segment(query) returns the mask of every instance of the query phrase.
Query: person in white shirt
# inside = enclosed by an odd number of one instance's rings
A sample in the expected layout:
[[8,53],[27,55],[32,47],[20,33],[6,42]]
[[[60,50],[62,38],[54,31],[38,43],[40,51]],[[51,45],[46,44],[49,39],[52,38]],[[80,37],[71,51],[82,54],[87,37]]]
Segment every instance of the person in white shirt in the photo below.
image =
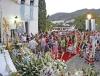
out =
[[30,41],[29,42],[29,46],[28,44],[29,47],[33,52],[34,53],[36,54],[36,48],[38,44],[32,36]]
[[26,36],[23,34],[22,33],[21,40],[24,44],[26,41]]

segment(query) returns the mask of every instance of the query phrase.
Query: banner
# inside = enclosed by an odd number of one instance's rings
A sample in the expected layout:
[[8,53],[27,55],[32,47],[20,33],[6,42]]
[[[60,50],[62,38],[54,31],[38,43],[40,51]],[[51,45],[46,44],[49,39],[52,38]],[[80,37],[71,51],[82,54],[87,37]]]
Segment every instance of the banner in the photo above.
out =
[[20,12],[22,21],[23,20],[25,19],[25,5],[23,4],[20,5]]
[[89,30],[89,20],[85,20],[86,30]]
[[92,31],[96,30],[95,19],[91,19],[91,31]]
[[30,20],[33,20],[33,6],[30,6]]

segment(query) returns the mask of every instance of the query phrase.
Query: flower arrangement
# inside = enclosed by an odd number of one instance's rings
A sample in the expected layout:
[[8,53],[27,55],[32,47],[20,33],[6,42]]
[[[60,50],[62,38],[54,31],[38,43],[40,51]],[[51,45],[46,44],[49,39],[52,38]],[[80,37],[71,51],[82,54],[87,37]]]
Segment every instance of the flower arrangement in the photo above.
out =
[[51,56],[47,54],[48,56],[49,57],[44,56],[48,59],[45,59],[43,63],[44,63],[44,65],[42,69],[40,71],[40,76],[60,76],[64,74],[65,76],[66,72],[65,74],[66,71],[65,71],[67,68],[67,64],[63,61],[59,59],[55,60],[54,61],[51,57],[51,60],[49,56]]
[[83,73],[84,76],[98,76],[99,72],[97,71],[93,68],[95,66],[93,64],[89,64],[87,68],[82,69]]
[[19,58],[14,58],[14,57],[12,58],[15,65],[19,73],[23,76],[97,76],[98,72],[93,69],[92,65],[90,65],[86,68],[79,68],[79,70],[76,70],[74,67],[74,71],[68,72],[67,71],[67,64],[68,62],[63,61],[60,59],[54,60],[51,55],[50,52],[48,52],[44,53],[40,52],[36,54],[35,54],[31,52],[28,54],[26,55],[30,58],[25,60],[24,61],[24,57],[22,60],[17,59]]
[[76,70],[74,66],[74,70],[70,72],[69,73],[70,76],[98,76],[100,73],[94,69],[94,65],[93,64],[89,64],[86,68],[82,67],[77,70]]
[[29,56],[29,60],[24,60],[26,61],[23,60],[21,61],[16,58],[15,57],[15,60],[13,56],[13,61],[19,73],[23,75],[24,76],[60,76],[65,73],[65,71],[67,68],[66,62],[63,61],[62,63],[62,60],[58,59],[56,60],[52,59],[52,58],[49,52],[46,53],[40,53],[39,55],[37,54],[30,53]]

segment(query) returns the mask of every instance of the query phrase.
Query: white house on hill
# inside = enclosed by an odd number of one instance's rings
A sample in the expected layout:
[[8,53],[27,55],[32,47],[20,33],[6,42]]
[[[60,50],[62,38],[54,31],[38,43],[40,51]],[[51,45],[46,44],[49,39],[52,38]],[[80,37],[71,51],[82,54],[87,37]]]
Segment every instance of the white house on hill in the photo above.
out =
[[[31,33],[35,34],[38,33],[38,0],[0,0],[0,22],[2,26],[2,18],[5,17],[7,21],[8,21],[10,25],[9,33],[10,35],[10,31],[16,29],[17,31],[17,33],[22,33],[26,32],[30,34]],[[2,28],[1,26],[0,32],[1,36],[0,34],[0,39],[2,39]],[[16,21],[15,19],[16,17]]]
[[64,23],[64,20],[60,20],[56,21],[50,21],[54,24],[57,24]]

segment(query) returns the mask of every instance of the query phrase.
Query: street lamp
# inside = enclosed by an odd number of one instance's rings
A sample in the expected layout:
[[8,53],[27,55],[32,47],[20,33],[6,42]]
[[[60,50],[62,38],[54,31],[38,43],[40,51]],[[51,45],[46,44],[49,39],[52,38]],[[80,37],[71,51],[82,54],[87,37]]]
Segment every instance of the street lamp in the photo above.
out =
[[88,21],[89,19],[89,24],[88,35],[88,43],[90,43],[90,37],[91,25],[91,16],[92,18],[91,14],[88,14],[87,17]]
[[91,20],[91,16],[92,18],[91,14],[88,14],[87,16],[88,20]]
[[17,18],[19,17],[15,16],[15,19],[14,24],[18,23],[17,22]]

